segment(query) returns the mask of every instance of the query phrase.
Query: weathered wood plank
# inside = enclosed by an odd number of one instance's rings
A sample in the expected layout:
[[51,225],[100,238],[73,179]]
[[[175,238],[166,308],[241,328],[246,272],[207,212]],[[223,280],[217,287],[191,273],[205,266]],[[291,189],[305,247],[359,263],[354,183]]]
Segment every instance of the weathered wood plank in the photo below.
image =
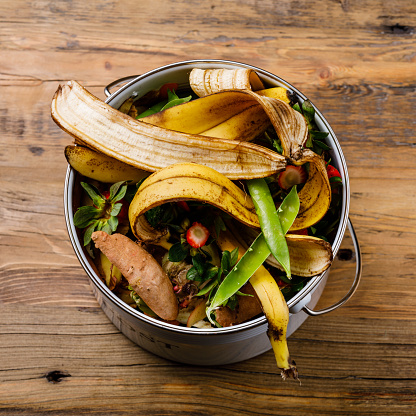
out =
[[[116,330],[98,308],[68,308],[63,305],[60,314],[51,313],[56,309],[49,306],[28,306],[23,307],[32,311],[23,322],[15,312],[23,312],[22,307],[2,307],[4,320],[0,326],[1,348],[9,350],[9,360],[1,362],[0,409],[14,408],[62,411],[66,409],[83,412],[95,406],[97,394],[103,402],[100,408],[104,413],[116,401],[118,410],[130,415],[139,410],[142,414],[150,414],[154,411],[162,412],[169,405],[169,414],[175,414],[181,409],[192,414],[216,414],[220,410],[226,414],[283,414],[291,409],[295,411],[310,407],[310,414],[348,414],[352,406],[369,413],[390,414],[389,406],[400,397],[400,404],[395,410],[410,410],[415,403],[415,379],[412,370],[406,363],[414,358],[414,337],[410,343],[400,344],[399,330],[394,324],[394,320],[385,320],[377,329],[379,333],[369,339],[366,318],[323,318],[311,319],[289,340],[291,349],[301,369],[302,387],[293,382],[282,382],[277,370],[271,364],[275,358],[269,353],[243,363],[220,367],[194,367],[177,364],[155,356],[135,346]],[[340,342],[335,333],[344,335],[347,342]],[[395,355],[390,354],[394,343]],[[31,358],[30,365],[27,360],[29,353]],[[48,381],[47,374],[55,383]],[[380,378],[380,369],[385,374]]]

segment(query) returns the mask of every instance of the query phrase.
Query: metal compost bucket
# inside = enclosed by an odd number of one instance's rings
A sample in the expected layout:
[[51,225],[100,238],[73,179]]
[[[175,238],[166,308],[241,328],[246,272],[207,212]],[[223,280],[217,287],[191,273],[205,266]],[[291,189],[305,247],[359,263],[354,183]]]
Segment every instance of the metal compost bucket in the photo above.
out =
[[[238,362],[254,357],[271,349],[271,345],[266,333],[268,324],[265,317],[261,316],[244,323],[229,327],[205,329],[182,327],[163,322],[139,312],[122,301],[103,282],[90,263],[79,239],[73,221],[77,200],[81,191],[77,179],[77,174],[72,168],[68,167],[65,184],[64,201],[66,223],[70,239],[78,259],[89,277],[93,291],[101,307],[107,316],[122,333],[139,346],[159,356],[182,363],[198,365],[220,365]],[[310,279],[303,289],[288,301],[290,316],[287,337],[297,330],[309,315],[314,316],[330,312],[344,304],[354,293],[359,283],[361,275],[361,255],[355,232],[349,219],[350,188],[346,163],[339,143],[332,129],[321,113],[316,108],[316,122],[321,131],[329,132],[327,142],[331,149],[331,162],[339,171],[343,180],[341,217],[335,239],[332,245],[334,257],[336,256],[348,225],[354,246],[356,257],[356,271],[353,283],[347,294],[334,305],[318,311],[314,309],[323,291],[329,275],[329,270]],[[157,89],[167,82],[172,82],[189,86],[188,80],[191,69],[195,67],[203,69],[216,68],[249,68],[254,70],[268,87],[281,86],[296,93],[302,101],[307,99],[302,93],[281,78],[259,68],[240,63],[221,60],[194,60],[170,64],[153,70],[142,75],[123,78],[112,83],[105,88],[108,104],[117,109],[124,101],[133,95],[142,96],[152,90]],[[109,90],[123,85],[113,93]]]

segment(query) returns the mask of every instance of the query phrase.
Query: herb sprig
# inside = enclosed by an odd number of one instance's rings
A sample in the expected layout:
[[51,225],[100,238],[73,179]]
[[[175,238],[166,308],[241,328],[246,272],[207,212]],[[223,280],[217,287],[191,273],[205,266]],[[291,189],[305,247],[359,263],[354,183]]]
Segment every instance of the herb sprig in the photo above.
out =
[[122,209],[123,205],[120,201],[125,197],[127,190],[127,181],[122,181],[114,184],[110,187],[109,191],[103,194],[94,185],[83,182],[80,183],[92,201],[92,205],[83,206],[78,208],[74,216],[74,225],[78,228],[85,229],[83,242],[86,247],[91,241],[91,236],[94,231],[103,231],[109,234],[115,232],[118,226],[119,222],[118,216]]

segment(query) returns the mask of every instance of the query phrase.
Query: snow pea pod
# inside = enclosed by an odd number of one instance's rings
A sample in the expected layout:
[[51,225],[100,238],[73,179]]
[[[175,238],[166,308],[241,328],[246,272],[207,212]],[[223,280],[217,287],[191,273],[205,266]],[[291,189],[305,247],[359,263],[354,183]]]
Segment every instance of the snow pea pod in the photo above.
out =
[[[212,311],[223,304],[243,286],[263,263],[271,253],[269,247],[266,242],[263,232],[261,232],[235,266],[224,279],[218,288],[216,293],[206,312],[207,316],[211,320],[210,316]],[[284,235],[290,228],[297,215],[300,204],[296,189],[296,186],[294,186],[277,211],[277,215],[280,220]]]
[[288,249],[282,225],[269,189],[265,179],[260,178],[247,181],[248,190],[252,198],[264,237],[270,250],[273,255],[283,268],[286,273],[287,278],[291,279],[289,250]]

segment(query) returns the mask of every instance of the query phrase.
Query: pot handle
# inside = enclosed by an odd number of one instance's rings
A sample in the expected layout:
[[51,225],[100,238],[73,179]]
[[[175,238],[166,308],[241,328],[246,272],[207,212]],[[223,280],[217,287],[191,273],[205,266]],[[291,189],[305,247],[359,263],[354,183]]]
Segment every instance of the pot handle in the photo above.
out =
[[122,84],[124,84],[138,77],[140,75],[136,75],[132,76],[127,76],[116,80],[107,85],[104,89],[104,94],[105,92],[106,97],[108,97],[112,94],[110,90],[111,89]]
[[361,278],[362,270],[362,264],[360,247],[357,238],[355,231],[351,222],[348,217],[348,228],[350,232],[352,239],[356,256],[356,271],[355,278],[351,287],[349,291],[341,300],[329,307],[316,311],[311,309],[305,306],[301,309],[306,313],[311,316],[316,316],[325,314],[333,311],[344,304],[352,297],[356,290],[359,284]]

